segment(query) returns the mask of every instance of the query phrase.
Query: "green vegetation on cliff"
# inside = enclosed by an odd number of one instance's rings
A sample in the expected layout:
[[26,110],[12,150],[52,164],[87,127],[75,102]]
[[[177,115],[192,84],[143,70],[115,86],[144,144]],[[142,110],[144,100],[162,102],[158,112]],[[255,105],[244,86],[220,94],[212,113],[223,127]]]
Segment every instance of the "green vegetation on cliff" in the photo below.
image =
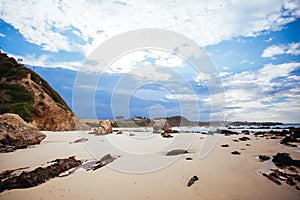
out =
[[[31,121],[33,116],[39,115],[38,109],[34,105],[34,94],[21,85],[20,81],[25,78],[30,74],[31,80],[42,88],[57,104],[59,106],[64,109],[69,109],[66,103],[54,89],[42,78],[36,73],[30,69],[19,63],[13,58],[7,56],[7,54],[0,52],[0,114],[6,113],[8,112],[18,114],[27,122]],[[38,102],[41,104],[42,102]]]

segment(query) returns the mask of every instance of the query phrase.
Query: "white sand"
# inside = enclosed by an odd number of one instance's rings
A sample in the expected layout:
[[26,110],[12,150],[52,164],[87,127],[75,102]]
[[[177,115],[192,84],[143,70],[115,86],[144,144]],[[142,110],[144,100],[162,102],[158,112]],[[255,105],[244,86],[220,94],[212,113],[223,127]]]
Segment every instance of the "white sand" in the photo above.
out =
[[[0,194],[0,200],[11,199],[33,200],[38,199],[147,199],[272,199],[299,199],[300,191],[284,183],[279,186],[262,176],[258,171],[266,171],[271,168],[276,168],[271,161],[259,162],[257,156],[261,154],[268,155],[274,155],[278,152],[288,152],[295,159],[300,159],[300,153],[296,152],[297,148],[285,147],[279,144],[279,140],[269,140],[252,136],[250,141],[242,142],[233,142],[232,140],[241,137],[236,135],[232,136],[221,136],[212,151],[203,159],[199,159],[199,150],[206,137],[212,137],[199,134],[180,134],[177,139],[169,139],[147,133],[139,133],[133,132],[136,136],[129,136],[128,130],[122,135],[93,136],[83,132],[46,132],[47,138],[39,145],[26,149],[18,150],[12,153],[0,154],[0,171],[28,166],[34,168],[54,159],[76,155],[76,158],[84,160],[98,158],[108,153],[122,156],[110,164],[95,171],[87,171],[79,170],[70,176],[52,179],[43,184],[33,188],[6,190]],[[174,157],[163,156],[167,151],[176,148],[182,148],[194,138],[192,145],[188,148],[192,153]],[[196,174],[200,178],[190,187],[186,186],[189,179]],[[68,144],[81,137],[89,138],[86,143]],[[116,168],[125,171],[138,171],[138,174],[128,173],[115,170]],[[241,151],[241,155],[230,155],[233,150]],[[220,146],[227,143],[231,147],[225,148]],[[153,169],[159,169],[153,172],[141,173]],[[186,157],[190,157],[194,159],[187,162]],[[185,141],[183,145],[178,139]]]

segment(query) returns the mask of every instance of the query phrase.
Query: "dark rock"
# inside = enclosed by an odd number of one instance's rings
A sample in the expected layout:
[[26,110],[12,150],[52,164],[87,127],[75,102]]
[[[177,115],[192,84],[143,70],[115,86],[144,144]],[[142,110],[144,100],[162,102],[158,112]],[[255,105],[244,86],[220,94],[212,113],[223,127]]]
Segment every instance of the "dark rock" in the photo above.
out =
[[16,147],[8,145],[4,145],[0,144],[0,153],[7,153],[12,152],[16,150]]
[[251,139],[248,137],[242,137],[238,139],[241,141],[247,141]]
[[232,153],[231,151],[231,154],[236,155],[240,155],[241,153],[237,151],[233,151]]
[[265,155],[259,155],[260,162],[261,161],[266,161],[270,159],[270,157]]
[[30,167],[21,167],[23,168],[19,168],[11,170],[6,170],[1,173],[0,174],[0,180],[3,180],[9,178],[13,172],[25,169],[27,169]]
[[165,132],[161,134],[163,136],[161,137],[168,138],[172,138],[173,136],[166,132]]
[[221,145],[221,147],[229,147],[229,145],[228,144],[225,144]]
[[116,158],[111,156],[111,154],[107,154],[104,156],[92,166],[88,170],[92,169],[93,171],[98,169],[102,167],[115,160]]
[[178,149],[174,149],[176,150],[172,150],[168,152],[167,152],[166,156],[175,156],[173,155],[185,154],[189,152],[186,150]]
[[187,186],[189,187],[194,184],[195,180],[196,181],[200,179],[196,176],[194,176],[188,181]]
[[237,135],[238,133],[233,131],[227,130],[222,130],[218,129],[217,132],[219,134],[232,135]]
[[246,146],[252,146],[250,144],[246,144]]
[[293,135],[294,138],[300,138],[300,128],[290,128],[289,132]]
[[288,177],[286,181],[287,184],[291,186],[295,186],[296,184],[293,180],[293,178],[292,177]]
[[291,142],[300,142],[297,138],[292,135],[288,136],[286,136],[281,140],[281,144],[287,144]]
[[28,188],[36,186],[41,184],[52,178],[57,177],[63,172],[78,166],[82,164],[82,161],[78,160],[77,160],[73,157],[68,157],[70,158],[62,159],[57,159],[53,161],[49,162],[53,164],[46,167],[39,167],[37,168],[32,171],[27,172],[23,171],[20,175],[10,177],[4,180],[2,179],[0,182],[0,192],[2,192],[7,189]]
[[190,157],[187,157],[186,160],[194,160]]
[[88,140],[87,138],[80,138],[76,140],[73,142],[69,142],[72,143],[77,143],[84,142]]
[[261,174],[266,177],[273,182],[279,185],[282,185],[280,184],[282,183],[273,176],[265,173]]
[[288,153],[277,153],[273,158],[272,160],[275,165],[279,167],[293,166],[300,167],[300,160],[294,160],[290,157]]
[[249,130],[242,130],[241,133],[248,135],[250,135],[250,134]]
[[240,141],[236,139],[235,139],[231,141],[238,142]]
[[135,136],[135,134],[131,133],[130,132],[129,136]]

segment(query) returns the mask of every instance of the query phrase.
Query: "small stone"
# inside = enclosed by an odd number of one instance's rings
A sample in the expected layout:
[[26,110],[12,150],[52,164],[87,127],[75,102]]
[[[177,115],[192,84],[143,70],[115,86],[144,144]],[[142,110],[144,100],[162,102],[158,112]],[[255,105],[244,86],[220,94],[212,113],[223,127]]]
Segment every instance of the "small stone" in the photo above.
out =
[[167,152],[166,156],[172,156],[181,154],[185,154],[189,152],[187,150],[179,149],[174,149],[176,150],[172,150],[168,152]]
[[229,147],[229,145],[228,144],[225,144],[221,145],[221,147]]
[[189,187],[194,184],[195,180],[196,181],[200,179],[196,176],[193,176],[189,181],[187,184],[188,188]]
[[262,162],[265,161],[269,160],[271,158],[269,156],[263,155],[259,155],[260,162],[261,160]]
[[240,155],[241,153],[237,151],[233,151],[232,153],[231,151],[231,154],[236,155]]

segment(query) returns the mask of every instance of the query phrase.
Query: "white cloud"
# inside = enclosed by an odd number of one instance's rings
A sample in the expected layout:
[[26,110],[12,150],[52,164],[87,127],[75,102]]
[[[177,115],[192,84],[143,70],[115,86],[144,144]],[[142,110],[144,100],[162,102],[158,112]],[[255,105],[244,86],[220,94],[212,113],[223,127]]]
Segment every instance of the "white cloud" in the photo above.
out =
[[6,37],[6,35],[2,33],[0,33],[0,37]]
[[265,49],[264,50],[261,56],[261,57],[266,58],[271,58],[275,56],[276,55],[280,55],[285,53],[284,49],[282,48],[284,47],[273,45],[275,46],[270,46]]
[[270,46],[265,49],[264,50],[261,56],[261,57],[266,58],[274,58],[274,56],[279,55],[287,54],[294,55],[300,55],[300,42],[296,43],[293,43],[285,45],[274,45]]
[[[299,1],[278,0],[258,1],[225,1],[221,3],[217,0],[211,1],[197,0],[188,2],[181,0],[169,2],[163,1],[152,1],[140,0],[126,1],[119,3],[107,1],[58,1],[44,0],[29,2],[21,0],[15,0],[14,3],[7,1],[3,1],[0,6],[1,12],[0,17],[6,22],[12,25],[19,30],[26,40],[42,47],[43,49],[56,52],[60,50],[83,52],[87,55],[97,46],[107,39],[120,33],[131,30],[141,28],[163,28],[179,32],[193,39],[202,46],[213,44],[239,36],[256,36],[265,31],[281,29],[283,25],[294,20],[300,16]],[[84,44],[77,43],[64,33],[67,29],[81,38]]]
[[231,110],[227,110],[227,116],[228,120],[242,120],[265,121],[274,121],[295,122],[295,120],[299,119],[299,107],[300,95],[299,90],[295,89],[299,83],[300,76],[289,74],[300,67],[300,62],[296,63],[287,63],[275,65],[271,64],[267,64],[257,71],[247,71],[229,76],[228,76],[223,79],[226,89],[225,93],[226,97],[226,106],[239,106],[239,109]]
[[244,64],[248,63],[248,60],[246,59],[244,59],[239,63]]
[[22,59],[22,63],[24,63],[31,66],[39,66],[43,67],[56,68],[61,67],[59,68],[64,68],[76,71],[82,67],[82,63],[80,62],[72,61],[74,62],[66,61],[55,61],[51,60],[51,56],[46,54],[38,56],[34,55],[28,55],[24,56],[11,54],[7,54],[11,57],[14,57],[15,59],[19,58]]

